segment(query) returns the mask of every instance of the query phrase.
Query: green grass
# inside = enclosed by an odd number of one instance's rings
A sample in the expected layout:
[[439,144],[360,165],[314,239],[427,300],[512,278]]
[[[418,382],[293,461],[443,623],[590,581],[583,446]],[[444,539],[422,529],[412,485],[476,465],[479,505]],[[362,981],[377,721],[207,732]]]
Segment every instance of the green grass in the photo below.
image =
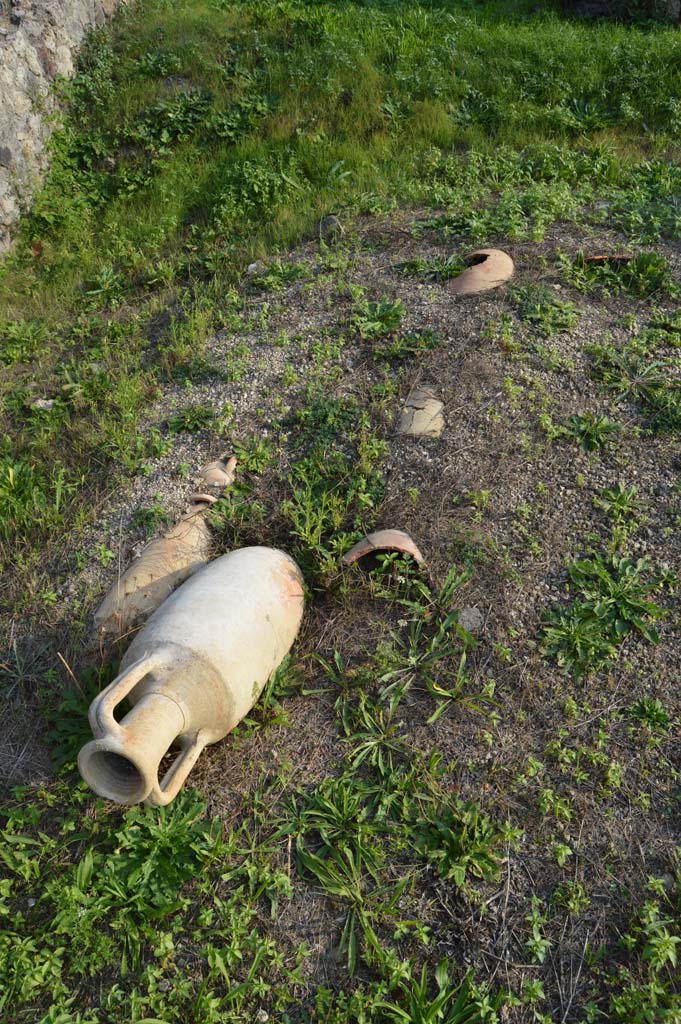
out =
[[459,275],[466,266],[465,260],[455,255],[447,257],[436,257],[428,258],[418,257],[414,259],[403,261],[395,265],[395,270],[404,274],[417,275],[433,281],[447,281]]

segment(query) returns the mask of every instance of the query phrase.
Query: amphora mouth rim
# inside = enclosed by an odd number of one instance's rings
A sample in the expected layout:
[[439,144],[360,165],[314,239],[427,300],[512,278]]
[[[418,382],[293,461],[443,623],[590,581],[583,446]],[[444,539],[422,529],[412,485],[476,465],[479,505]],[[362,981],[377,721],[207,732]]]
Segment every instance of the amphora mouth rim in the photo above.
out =
[[90,788],[101,797],[120,804],[131,805],[144,801],[153,787],[155,780],[149,779],[143,768],[130,756],[129,751],[122,751],[115,742],[94,740],[81,749],[78,759],[78,766],[81,775]]

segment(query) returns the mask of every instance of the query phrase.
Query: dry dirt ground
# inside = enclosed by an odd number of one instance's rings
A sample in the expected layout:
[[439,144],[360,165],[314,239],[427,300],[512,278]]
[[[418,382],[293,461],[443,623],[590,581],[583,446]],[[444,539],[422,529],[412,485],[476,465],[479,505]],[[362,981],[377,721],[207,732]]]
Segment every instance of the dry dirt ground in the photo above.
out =
[[[51,659],[58,648],[76,672],[101,657],[88,635],[92,612],[108,586],[147,538],[134,514],[157,503],[174,520],[193,491],[192,476],[208,461],[252,439],[266,439],[274,457],[262,472],[237,471],[266,510],[262,523],[247,523],[239,541],[297,547],[278,511],[299,428],[290,415],[300,407],[306,382],[317,374],[333,399],[349,395],[370,412],[374,433],[386,440],[385,495],[373,524],[409,530],[427,559],[429,578],[439,585],[453,563],[472,572],[454,597],[457,608],[478,608],[483,621],[468,652],[470,698],[494,686],[493,704],[454,703],[431,725],[432,705],[415,686],[403,704],[403,730],[417,747],[442,754],[452,789],[524,831],[516,851],[510,849],[501,882],[474,911],[444,881],[430,886],[421,919],[436,928],[442,950],[484,968],[491,981],[510,982],[514,969],[533,976],[522,944],[530,894],[547,899],[565,880],[582,884],[588,899],[576,914],[554,902],[550,930],[562,942],[553,967],[563,1012],[578,992],[585,949],[616,933],[627,893],[641,893],[648,876],[664,876],[680,833],[677,771],[681,750],[677,604],[665,591],[656,598],[665,608],[657,646],[631,633],[606,669],[574,680],[543,655],[538,641],[545,609],[572,596],[565,563],[606,546],[613,524],[593,499],[619,483],[636,489],[642,520],[625,545],[633,557],[648,556],[656,570],[679,567],[679,443],[674,433],[650,433],[635,401],[615,399],[596,377],[588,345],[623,344],[647,326],[653,309],[674,312],[674,302],[661,296],[582,294],[570,287],[556,266],[556,252],[618,253],[627,246],[615,235],[583,238],[577,229],[557,226],[540,243],[496,241],[516,263],[515,285],[541,283],[577,306],[575,327],[545,339],[534,325],[522,322],[506,286],[465,300],[453,297],[445,283],[395,269],[403,261],[465,251],[430,228],[419,229],[419,211],[358,222],[336,249],[310,243],[281,257],[302,270],[302,277],[268,291],[253,283],[261,268],[244,279],[234,323],[208,344],[204,378],[168,383],[150,408],[147,423],[168,435],[169,449],[144,475],[102,497],[99,522],[84,540],[81,572],[59,583],[59,623],[31,643]],[[313,590],[295,654],[305,673],[301,690],[283,700],[287,722],[245,729],[205,752],[191,777],[214,813],[232,823],[262,780],[286,766],[293,785],[307,786],[335,773],[344,748],[334,710],[336,692],[313,655],[329,659],[337,649],[348,666],[359,664],[399,627],[400,611],[375,602],[360,569],[338,574],[350,586]],[[412,359],[382,361],[350,326],[354,303],[351,285],[362,287],[366,300],[400,299],[407,310],[399,331],[432,331],[438,345]],[[276,927],[292,944],[305,939],[315,955],[306,967],[322,981],[337,973],[335,908],[308,889],[291,900]],[[415,383],[430,383],[445,404],[445,429],[439,439],[400,437],[393,426],[402,403]],[[586,412],[608,416],[620,429],[601,447],[585,452],[572,437],[547,437],[547,416],[554,425]],[[49,772],[36,725],[28,730],[19,722],[9,765],[15,781],[35,780]],[[183,407],[208,404],[225,415],[223,433],[167,433],[167,421]],[[659,699],[669,717],[669,728],[653,742],[628,712],[640,698]],[[681,279],[681,252],[659,244],[677,282]],[[560,842],[573,853],[560,867],[551,853]],[[216,537],[216,554],[229,545],[223,533]]]

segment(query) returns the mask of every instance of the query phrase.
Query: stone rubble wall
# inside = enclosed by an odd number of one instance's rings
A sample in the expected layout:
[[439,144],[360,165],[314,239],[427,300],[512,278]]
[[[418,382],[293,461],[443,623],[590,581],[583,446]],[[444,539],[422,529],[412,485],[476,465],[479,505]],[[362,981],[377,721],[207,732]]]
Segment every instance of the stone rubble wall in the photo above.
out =
[[55,110],[56,102],[50,89],[57,76],[69,77],[73,73],[75,55],[88,29],[102,26],[114,12],[119,0],[0,0],[0,253],[8,248],[11,230],[47,167],[48,159],[46,144],[51,128],[45,117]]

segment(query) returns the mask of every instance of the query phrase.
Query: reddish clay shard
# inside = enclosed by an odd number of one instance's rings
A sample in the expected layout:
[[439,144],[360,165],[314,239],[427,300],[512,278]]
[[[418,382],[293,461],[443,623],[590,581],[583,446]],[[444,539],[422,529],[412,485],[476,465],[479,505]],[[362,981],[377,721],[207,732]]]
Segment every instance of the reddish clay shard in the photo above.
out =
[[411,555],[418,564],[425,564],[425,559],[409,534],[403,531],[392,529],[382,529],[367,535],[358,542],[343,556],[342,561],[344,565],[349,565],[369,554],[385,551],[398,552]]
[[584,264],[592,263],[612,265],[615,269],[626,265],[631,262],[632,257],[624,254],[616,254],[614,255],[595,255],[584,257],[583,260]]
[[450,282],[449,288],[452,293],[459,295],[470,295],[495,288],[503,284],[513,276],[514,266],[512,259],[503,251],[495,249],[481,249],[470,254],[466,259],[468,266],[464,271]]

